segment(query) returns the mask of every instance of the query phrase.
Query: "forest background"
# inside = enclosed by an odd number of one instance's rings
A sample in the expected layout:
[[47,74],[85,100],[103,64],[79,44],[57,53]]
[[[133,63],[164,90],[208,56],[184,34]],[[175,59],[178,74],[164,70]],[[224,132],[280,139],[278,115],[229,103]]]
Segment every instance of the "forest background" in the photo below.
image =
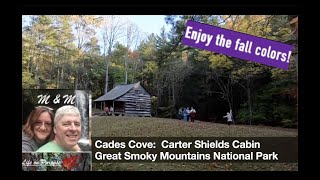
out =
[[232,108],[236,124],[257,124],[297,128],[298,124],[297,81],[298,73],[297,54],[293,52],[288,71],[240,59],[182,45],[181,41],[187,20],[192,20],[248,34],[297,46],[297,41],[293,35],[287,15],[168,15],[163,19],[170,28],[167,32],[163,27],[159,34],[145,34],[138,25],[122,16],[72,15],[35,15],[31,16],[22,16],[22,89],[90,89],[94,100],[109,91],[114,87],[121,84],[127,84],[139,82],[152,95],[152,115],[158,117],[175,118],[179,107],[194,107],[197,111],[196,120],[215,122],[226,122],[222,117]]

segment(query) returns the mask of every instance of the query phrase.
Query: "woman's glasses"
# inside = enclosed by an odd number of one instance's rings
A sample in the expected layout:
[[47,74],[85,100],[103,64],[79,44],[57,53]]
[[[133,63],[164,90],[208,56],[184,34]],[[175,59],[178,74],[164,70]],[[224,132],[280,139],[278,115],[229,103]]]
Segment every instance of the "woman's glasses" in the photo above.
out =
[[[39,120],[37,120],[34,124],[35,128],[39,128],[43,126],[43,124],[45,128],[48,129],[52,128],[53,126],[54,125],[50,122],[43,121]],[[36,109],[40,109],[38,108],[44,109],[48,111],[53,111],[53,109],[49,107],[45,106],[38,106],[34,108]]]
[[43,123],[45,125],[43,126],[47,129],[53,128],[52,127],[52,123],[40,121],[36,121],[34,124],[35,128],[39,128],[42,127]]

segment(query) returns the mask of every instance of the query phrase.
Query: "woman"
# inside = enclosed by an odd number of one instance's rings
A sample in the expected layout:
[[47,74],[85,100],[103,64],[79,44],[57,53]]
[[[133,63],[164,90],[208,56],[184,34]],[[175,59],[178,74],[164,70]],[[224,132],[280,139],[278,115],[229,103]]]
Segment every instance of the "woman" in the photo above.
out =
[[44,106],[39,106],[32,111],[28,117],[26,123],[23,127],[22,132],[22,151],[30,152],[31,151],[35,151],[41,146],[52,140],[54,136],[53,131],[53,122],[54,116],[51,108]]
[[[227,118],[227,123],[229,127],[232,122],[232,115],[228,112],[227,111],[227,115],[222,117]],[[231,112],[232,112],[232,111],[231,110]]]

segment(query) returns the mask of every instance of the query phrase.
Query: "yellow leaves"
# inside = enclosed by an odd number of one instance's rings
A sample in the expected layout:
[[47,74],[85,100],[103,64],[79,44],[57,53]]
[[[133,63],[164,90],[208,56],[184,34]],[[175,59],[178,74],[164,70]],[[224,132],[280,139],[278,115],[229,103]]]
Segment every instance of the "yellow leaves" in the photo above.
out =
[[266,39],[266,34],[270,33],[271,32],[270,21],[271,16],[263,15],[244,15],[246,16],[240,15],[232,15],[234,16],[229,16],[223,18],[227,20],[223,27],[227,29],[233,30],[238,32],[242,32],[248,34],[260,37],[265,37]]
[[34,88],[35,84],[35,81],[32,77],[32,73],[26,72],[22,72],[22,88],[25,89]]
[[110,66],[113,67],[118,68],[122,68],[124,67],[120,65],[113,62],[112,62]]
[[69,80],[74,81],[75,79],[75,77],[73,76],[69,76]]
[[47,83],[47,85],[46,89],[57,89],[56,83]]
[[211,68],[215,68],[220,69],[220,68],[227,69],[232,69],[233,67],[233,62],[224,55],[213,55],[209,57],[209,60],[211,64],[210,65]]

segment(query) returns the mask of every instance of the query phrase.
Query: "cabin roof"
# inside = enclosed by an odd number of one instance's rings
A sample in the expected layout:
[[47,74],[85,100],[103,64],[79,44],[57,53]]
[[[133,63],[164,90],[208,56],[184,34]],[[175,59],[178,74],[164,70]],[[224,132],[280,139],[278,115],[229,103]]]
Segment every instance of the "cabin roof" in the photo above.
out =
[[119,97],[120,97],[129,91],[136,86],[139,86],[140,84],[140,82],[138,82],[138,83],[122,85],[119,85],[114,88],[110,91],[102,96],[94,100],[95,101],[103,101],[114,100],[118,98]]

